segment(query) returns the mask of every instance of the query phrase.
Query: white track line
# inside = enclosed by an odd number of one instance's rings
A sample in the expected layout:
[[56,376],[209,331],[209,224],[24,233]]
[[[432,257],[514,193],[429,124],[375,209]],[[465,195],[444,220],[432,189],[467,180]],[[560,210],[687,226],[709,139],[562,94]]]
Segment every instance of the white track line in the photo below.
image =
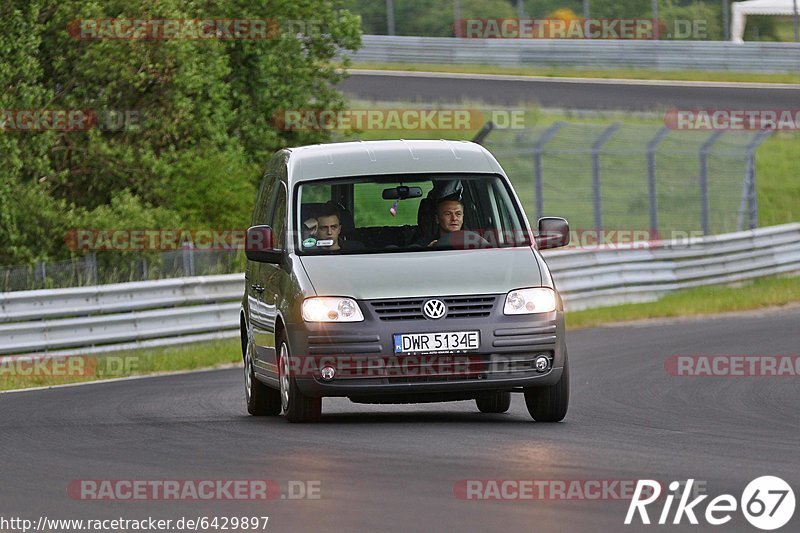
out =
[[800,91],[800,84],[780,83],[732,82],[661,80],[620,79],[612,78],[551,77],[543,76],[463,73],[420,71],[383,70],[347,69],[350,74],[374,76],[389,75],[393,76],[427,78],[450,79],[472,79],[506,81],[518,81],[560,83],[611,85],[654,86],[697,87],[708,88],[763,89],[794,90]]

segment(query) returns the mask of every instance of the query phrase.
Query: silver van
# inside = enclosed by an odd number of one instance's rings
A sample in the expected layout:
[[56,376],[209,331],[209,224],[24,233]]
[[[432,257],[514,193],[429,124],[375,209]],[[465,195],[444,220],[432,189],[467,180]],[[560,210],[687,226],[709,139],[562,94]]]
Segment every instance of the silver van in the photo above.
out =
[[562,302],[539,250],[568,244],[568,223],[562,218],[542,218],[534,235],[510,181],[494,157],[484,147],[470,142],[394,140],[315,145],[282,150],[273,155],[259,190],[246,244],[247,265],[240,321],[248,413],[255,415],[285,415],[290,422],[312,422],[321,419],[322,397],[347,397],[355,403],[408,403],[474,400],[482,413],[503,413],[510,408],[510,392],[523,392],[529,413],[536,421],[555,422],[565,418],[569,399],[569,377]]

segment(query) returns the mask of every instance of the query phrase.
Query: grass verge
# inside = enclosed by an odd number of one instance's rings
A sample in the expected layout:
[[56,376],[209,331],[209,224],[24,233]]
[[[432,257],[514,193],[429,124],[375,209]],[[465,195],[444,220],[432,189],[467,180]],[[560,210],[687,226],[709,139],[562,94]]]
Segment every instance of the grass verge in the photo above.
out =
[[512,67],[492,65],[451,65],[429,64],[387,63],[358,62],[351,65],[352,69],[419,71],[512,75],[538,76],[555,78],[566,77],[613,79],[628,79],[678,81],[742,82],[761,83],[800,83],[800,73],[766,73],[724,72],[693,70],[659,70],[634,68],[624,69],[585,69],[550,66],[534,67]]
[[76,350],[76,355],[45,362],[38,367],[30,363],[16,362],[0,357],[0,390],[8,390],[35,387],[43,387],[89,381],[216,367],[241,362],[241,349],[238,338],[221,340],[166,347],[113,352],[105,354],[83,356]]
[[[759,309],[786,305],[800,302],[800,277],[768,277],[733,286],[710,286],[675,292],[655,302],[638,304],[630,304],[566,313],[567,326],[570,331],[606,324],[648,319],[693,316]],[[241,358],[238,338],[181,346],[111,353],[106,357],[88,358],[87,367],[93,370],[89,375],[59,376],[25,376],[13,375],[14,366],[0,357],[0,390],[41,387],[138,375],[216,367],[239,362]]]
[[605,324],[659,318],[698,316],[775,307],[800,302],[800,276],[795,277],[769,277],[757,279],[733,286],[728,285],[699,287],[671,293],[654,302],[634,304],[626,304],[566,313],[566,319],[568,330],[598,326]]

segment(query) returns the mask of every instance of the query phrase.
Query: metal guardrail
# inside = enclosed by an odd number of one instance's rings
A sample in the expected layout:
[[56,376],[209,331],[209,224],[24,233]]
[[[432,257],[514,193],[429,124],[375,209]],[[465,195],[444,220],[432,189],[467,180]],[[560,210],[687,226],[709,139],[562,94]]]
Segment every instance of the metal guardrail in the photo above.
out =
[[543,66],[605,68],[642,68],[664,70],[687,69],[756,72],[800,72],[800,44],[763,42],[734,43],[725,41],[689,41],[529,39],[471,39],[461,38],[363,35],[361,48],[350,56],[357,62],[453,64],[486,64],[508,66]]
[[[169,345],[238,335],[238,313],[243,287],[243,274],[226,275],[151,281],[82,288],[27,291],[0,294],[0,354],[34,354],[91,353],[150,346]],[[620,245],[612,249],[563,249],[543,252],[568,309],[573,310],[631,302],[652,301],[670,291],[697,286],[738,281],[766,275],[800,271],[800,223],[687,240]]]
[[687,240],[621,245],[615,249],[593,250],[555,250],[543,253],[569,311],[627,303],[653,301],[671,291],[705,285],[734,282],[769,275],[800,271],[800,223],[785,225]]
[[0,293],[0,328],[5,323],[26,320],[43,319],[82,315],[97,315],[139,310],[218,302],[237,301],[241,299],[243,288],[243,274],[175,278],[163,280],[114,284],[74,288],[37,290]]
[[54,289],[0,293],[0,354],[83,353],[101,352],[176,344],[236,336],[238,332],[238,313],[244,285],[244,275],[235,274],[181,278],[64,289]]

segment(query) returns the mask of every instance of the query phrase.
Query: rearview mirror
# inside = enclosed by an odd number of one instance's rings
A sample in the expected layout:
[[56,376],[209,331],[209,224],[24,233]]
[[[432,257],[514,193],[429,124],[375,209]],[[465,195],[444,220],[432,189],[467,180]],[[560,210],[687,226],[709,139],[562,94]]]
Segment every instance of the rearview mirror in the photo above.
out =
[[538,220],[538,234],[534,239],[539,250],[556,248],[565,246],[570,243],[569,224],[564,218],[556,217],[544,217]]
[[382,198],[386,200],[402,200],[410,198],[418,198],[422,196],[422,189],[419,187],[397,186],[398,187],[384,189],[382,192]]
[[246,236],[245,253],[248,260],[265,263],[279,263],[282,259],[283,251],[274,249],[273,236],[271,227],[267,225],[259,225],[248,228]]

